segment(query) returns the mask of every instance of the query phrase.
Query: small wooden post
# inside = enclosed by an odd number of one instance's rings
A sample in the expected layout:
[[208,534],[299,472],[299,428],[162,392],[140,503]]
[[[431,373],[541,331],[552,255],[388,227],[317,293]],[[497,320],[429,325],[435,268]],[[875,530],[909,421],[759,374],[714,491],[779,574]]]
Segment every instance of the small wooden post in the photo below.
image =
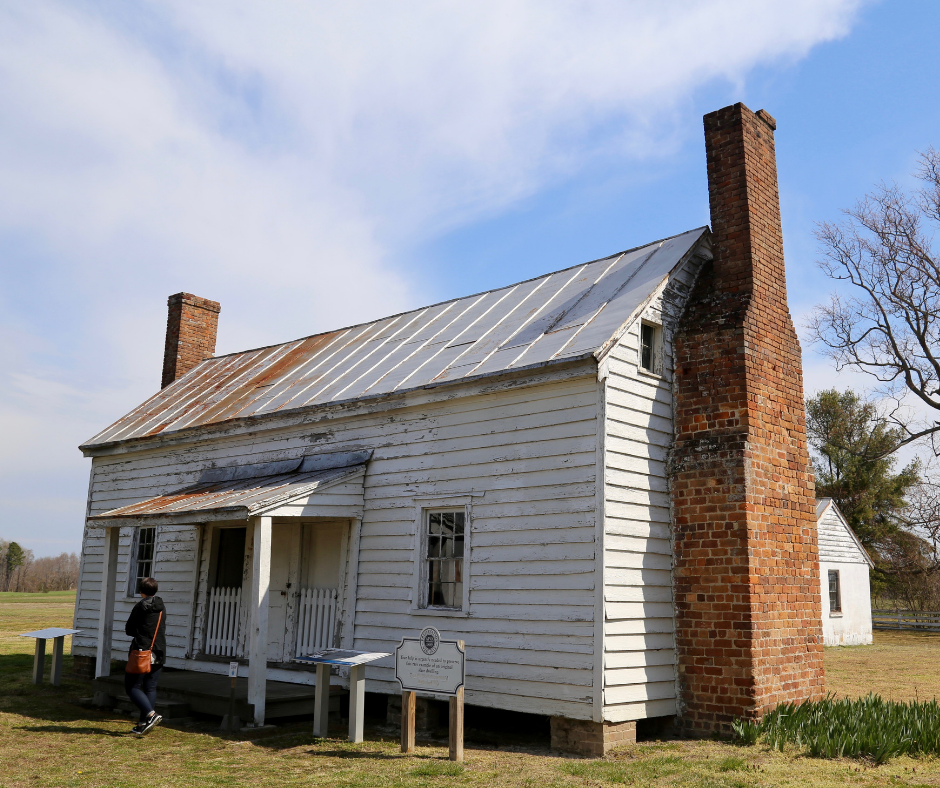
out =
[[63,660],[64,636],[58,636],[53,639],[52,670],[51,668],[51,682],[53,686],[60,686]]
[[44,671],[45,650],[46,640],[43,638],[35,638],[34,664],[33,669],[33,684],[42,684]]
[[364,729],[365,664],[350,666],[349,681],[350,687],[349,710],[349,742],[359,743],[363,741]]
[[[458,690],[456,696],[449,697],[449,760],[463,763],[464,757],[464,688],[462,685]],[[465,647],[464,640],[457,640],[458,646],[462,652]]]
[[401,722],[401,752],[406,754],[414,752],[415,746],[416,699],[416,692],[405,690],[402,693]]
[[326,663],[316,663],[316,680],[314,706],[314,716],[313,735],[319,738],[324,738],[328,737],[330,690],[330,665]]

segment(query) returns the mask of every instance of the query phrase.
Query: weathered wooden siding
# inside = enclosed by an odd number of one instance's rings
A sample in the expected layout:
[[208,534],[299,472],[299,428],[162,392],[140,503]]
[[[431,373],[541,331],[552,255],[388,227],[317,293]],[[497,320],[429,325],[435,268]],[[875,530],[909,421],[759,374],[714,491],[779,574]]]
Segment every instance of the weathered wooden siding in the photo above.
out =
[[821,561],[833,563],[854,563],[867,564],[868,562],[855,540],[833,507],[829,506],[818,521],[819,556]]
[[[433,623],[445,636],[465,639],[469,651],[467,697],[469,703],[590,719],[593,686],[597,376],[584,374],[541,384],[503,389],[383,413],[357,415],[259,434],[218,437],[211,442],[95,458],[91,513],[99,513],[192,484],[202,469],[213,464],[261,462],[356,446],[376,449],[365,479],[365,509],[359,533],[354,647],[392,651],[401,636]],[[455,496],[472,494],[469,614],[446,615],[413,611],[415,510],[426,496]],[[161,529],[155,573],[163,582],[161,597],[191,601],[197,528]],[[94,648],[102,542],[100,529],[89,532],[78,623],[89,635],[76,637],[76,653]],[[188,611],[174,607],[170,654],[181,658],[187,646],[182,633],[189,631]],[[369,691],[399,692],[391,667],[369,666]],[[126,648],[121,626],[116,626],[115,658]],[[116,622],[129,612],[132,601],[116,603]],[[122,541],[122,567],[127,567],[126,539]]]
[[671,517],[666,468],[667,453],[673,439],[672,368],[671,335],[697,271],[697,262],[691,261],[654,295],[641,317],[663,326],[662,375],[649,374],[639,368],[639,319],[628,330],[603,361],[602,371],[606,366],[604,460],[605,473],[603,719],[622,721],[676,713],[676,690],[672,577]]

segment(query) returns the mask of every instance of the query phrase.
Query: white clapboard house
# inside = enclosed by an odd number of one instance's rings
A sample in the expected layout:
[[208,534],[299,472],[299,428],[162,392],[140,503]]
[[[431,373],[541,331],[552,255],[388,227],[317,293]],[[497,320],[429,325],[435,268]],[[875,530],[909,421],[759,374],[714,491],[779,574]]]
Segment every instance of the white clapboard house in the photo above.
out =
[[[92,466],[75,623],[74,653],[107,674],[110,659],[127,658],[122,625],[133,604],[138,578],[155,575],[168,609],[168,666],[196,671],[223,673],[232,659],[242,660],[257,721],[264,720],[264,678],[313,684],[315,674],[290,663],[295,656],[324,645],[385,652],[429,623],[468,646],[466,702],[480,706],[551,715],[555,720],[611,724],[676,713],[669,499],[665,462],[673,431],[671,333],[701,264],[711,257],[707,227],[506,287],[291,342],[203,360],[81,447]],[[192,324],[199,328],[202,299],[180,296],[182,315],[167,348],[184,356]],[[367,666],[368,692],[400,693],[390,659]]]
[[828,646],[847,645],[863,645],[872,643],[872,622],[869,569],[873,567],[871,559],[834,501],[830,497],[817,500],[817,517],[824,645]]

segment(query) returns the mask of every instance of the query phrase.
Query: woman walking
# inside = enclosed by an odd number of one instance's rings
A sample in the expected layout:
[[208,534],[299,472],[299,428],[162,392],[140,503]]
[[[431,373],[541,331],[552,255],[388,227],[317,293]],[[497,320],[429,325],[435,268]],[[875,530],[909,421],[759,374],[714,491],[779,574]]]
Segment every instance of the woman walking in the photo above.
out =
[[154,578],[148,577],[141,581],[139,587],[142,599],[134,607],[125,625],[125,633],[132,638],[128,663],[125,675],[125,690],[130,699],[140,711],[139,723],[131,730],[135,734],[141,736],[146,734],[161,721],[162,717],[155,712],[156,695],[158,679],[165,660],[166,646],[166,609],[161,598],[156,596],[158,585]]

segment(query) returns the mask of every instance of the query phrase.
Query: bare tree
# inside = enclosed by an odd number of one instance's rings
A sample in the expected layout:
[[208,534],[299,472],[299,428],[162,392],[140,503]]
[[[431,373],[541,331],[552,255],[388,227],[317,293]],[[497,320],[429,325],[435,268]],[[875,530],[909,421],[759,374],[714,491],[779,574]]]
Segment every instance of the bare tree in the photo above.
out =
[[[825,255],[819,266],[834,280],[848,282],[854,289],[852,297],[833,296],[828,304],[817,307],[809,324],[815,339],[823,345],[839,369],[852,366],[873,376],[882,384],[880,393],[895,398],[897,405],[890,418],[904,432],[899,446],[921,439],[929,439],[935,455],[940,456],[940,259],[934,250],[931,231],[940,225],[940,152],[932,148],[922,155],[916,176],[924,185],[909,195],[896,185],[882,185],[847,212],[845,222],[819,224],[816,234]],[[917,422],[902,418],[901,401],[909,392],[937,415]]]

